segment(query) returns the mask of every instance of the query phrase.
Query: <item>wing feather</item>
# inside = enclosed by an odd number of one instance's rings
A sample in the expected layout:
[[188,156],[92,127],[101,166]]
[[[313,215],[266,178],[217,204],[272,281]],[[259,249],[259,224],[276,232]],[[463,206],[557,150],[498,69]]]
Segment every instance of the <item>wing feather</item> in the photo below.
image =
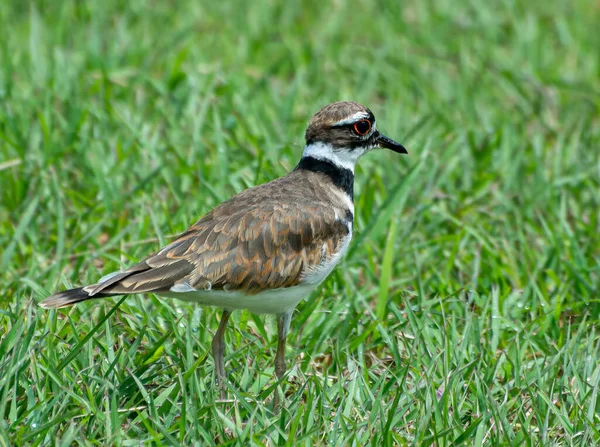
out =
[[[100,293],[164,292],[170,290],[210,289],[239,290],[252,294],[268,289],[291,287],[300,283],[305,273],[313,270],[334,254],[349,231],[347,225],[336,216],[347,216],[347,210],[327,200],[330,195],[316,179],[307,182],[306,189],[298,188],[298,182],[289,181],[290,175],[271,183],[247,190],[216,208],[197,222],[177,239],[155,254],[99,284],[87,287],[90,296]],[[307,197],[322,198],[308,203]]]

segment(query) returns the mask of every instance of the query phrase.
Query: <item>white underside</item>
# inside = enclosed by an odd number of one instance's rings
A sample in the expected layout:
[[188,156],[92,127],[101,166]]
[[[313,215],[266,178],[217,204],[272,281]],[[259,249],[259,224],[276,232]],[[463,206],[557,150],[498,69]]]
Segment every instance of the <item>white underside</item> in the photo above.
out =
[[171,292],[158,294],[161,296],[173,298],[206,306],[214,306],[229,310],[246,309],[253,313],[262,314],[276,314],[285,313],[294,309],[300,301],[308,297],[318,284],[310,284],[306,283],[294,287],[270,290],[253,295],[247,295],[241,292],[231,292],[220,290],[199,291],[180,293],[182,292]]

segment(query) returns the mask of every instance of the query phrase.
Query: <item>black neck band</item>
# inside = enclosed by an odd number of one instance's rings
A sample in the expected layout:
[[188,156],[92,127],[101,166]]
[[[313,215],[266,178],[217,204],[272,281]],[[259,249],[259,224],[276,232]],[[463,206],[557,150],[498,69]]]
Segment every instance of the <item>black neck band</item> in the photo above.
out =
[[310,156],[302,157],[302,158],[294,170],[304,169],[309,171],[322,173],[328,176],[334,184],[341,189],[353,200],[353,191],[354,175],[352,171],[346,168],[341,167],[328,160],[317,159]]

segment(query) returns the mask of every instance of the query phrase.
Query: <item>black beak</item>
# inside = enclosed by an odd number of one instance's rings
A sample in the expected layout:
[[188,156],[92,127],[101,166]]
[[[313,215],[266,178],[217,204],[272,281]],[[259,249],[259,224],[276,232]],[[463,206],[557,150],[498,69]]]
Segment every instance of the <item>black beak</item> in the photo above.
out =
[[408,154],[407,150],[400,144],[393,140],[382,134],[379,134],[376,139],[376,141],[380,147],[390,149],[395,152],[404,154]]

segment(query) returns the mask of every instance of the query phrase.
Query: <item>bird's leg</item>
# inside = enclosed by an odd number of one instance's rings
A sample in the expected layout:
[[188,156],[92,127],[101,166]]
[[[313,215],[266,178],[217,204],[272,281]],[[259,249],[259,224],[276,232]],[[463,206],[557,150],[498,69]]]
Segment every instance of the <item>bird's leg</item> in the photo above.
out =
[[217,330],[212,341],[212,352],[214,361],[215,377],[217,384],[220,389],[220,394],[222,399],[226,398],[225,388],[226,386],[226,381],[224,363],[224,357],[225,345],[224,334],[231,312],[226,310],[223,310],[222,316]]
[[[277,315],[278,341],[277,350],[275,360],[275,371],[278,381],[280,381],[286,372],[285,353],[287,335],[289,331],[289,328],[293,311],[288,312]],[[273,401],[275,410],[279,411],[281,404],[279,395],[280,391],[279,386],[275,389],[274,399]]]

